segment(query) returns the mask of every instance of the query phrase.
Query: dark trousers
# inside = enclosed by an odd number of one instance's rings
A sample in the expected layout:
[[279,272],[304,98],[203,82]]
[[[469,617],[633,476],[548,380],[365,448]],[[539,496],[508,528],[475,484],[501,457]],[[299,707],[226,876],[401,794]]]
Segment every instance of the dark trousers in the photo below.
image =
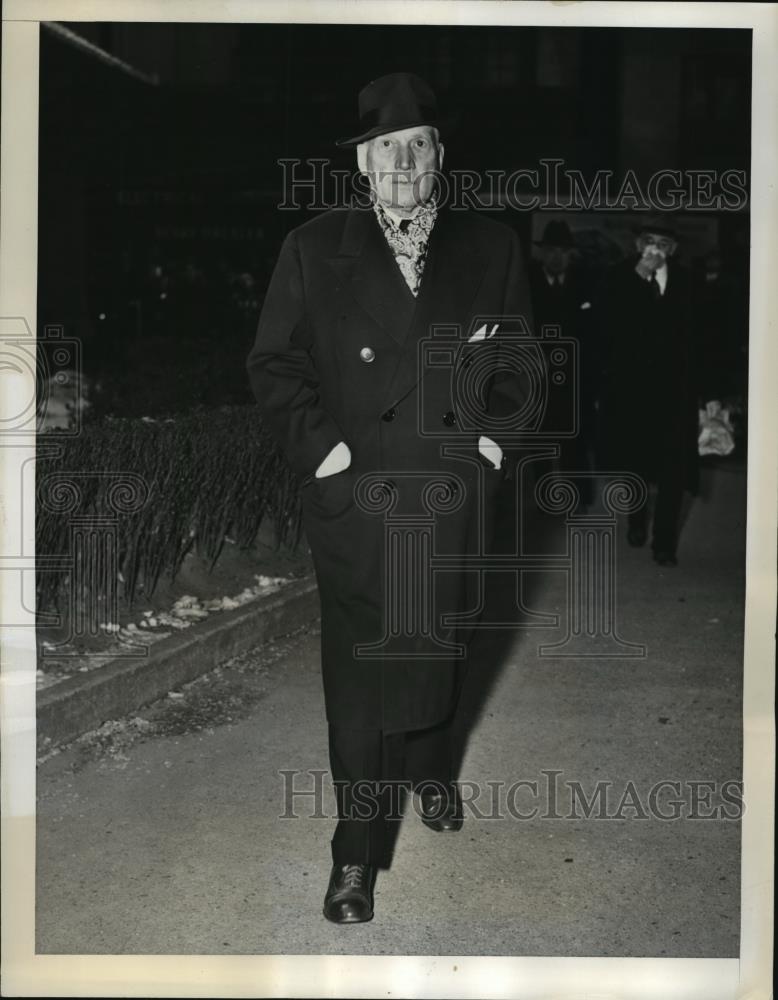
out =
[[329,725],[330,768],[335,789],[339,820],[331,842],[333,864],[365,863],[380,866],[388,864],[393,825],[399,821],[401,787],[418,790],[428,783],[430,791],[447,789],[451,781],[451,721],[428,729],[409,732],[386,733],[380,730],[353,730]]
[[[677,479],[664,479],[660,477],[658,481],[653,515],[651,548],[655,551],[674,555],[678,544],[679,524],[683,495],[683,488]],[[647,530],[649,512],[647,502],[641,509],[629,515],[629,530]]]

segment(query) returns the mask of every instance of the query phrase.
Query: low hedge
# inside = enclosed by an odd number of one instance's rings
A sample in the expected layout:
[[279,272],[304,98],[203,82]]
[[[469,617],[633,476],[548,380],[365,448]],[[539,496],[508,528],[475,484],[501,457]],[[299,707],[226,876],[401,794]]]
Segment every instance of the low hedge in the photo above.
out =
[[[146,594],[152,593],[162,574],[174,577],[191,548],[214,564],[228,535],[241,548],[250,548],[264,519],[271,518],[277,545],[298,545],[301,522],[297,482],[277,446],[263,426],[255,404],[197,411],[169,420],[106,418],[88,423],[74,439],[43,434],[38,445],[43,453],[46,444],[56,441],[62,452],[54,457],[41,457],[37,465],[36,550],[39,556],[67,556],[72,559],[93,558],[86,545],[71,553],[71,526],[76,518],[86,518],[85,525],[97,524],[97,518],[110,518],[118,535],[118,570],[122,573],[124,599],[131,603],[141,580]],[[37,576],[38,607],[59,607],[69,574],[42,569]]]

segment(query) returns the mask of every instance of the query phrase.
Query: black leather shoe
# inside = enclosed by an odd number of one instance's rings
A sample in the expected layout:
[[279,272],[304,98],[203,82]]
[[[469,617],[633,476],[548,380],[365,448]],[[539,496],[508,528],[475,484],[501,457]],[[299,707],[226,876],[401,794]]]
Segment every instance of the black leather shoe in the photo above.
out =
[[463,825],[462,802],[458,791],[456,787],[449,796],[434,792],[424,792],[420,794],[421,816],[423,824],[434,831],[459,831]]
[[661,550],[656,550],[654,553],[654,559],[660,566],[677,567],[677,557],[672,553]]
[[352,923],[370,921],[373,916],[373,886],[375,878],[375,868],[367,864],[353,864],[339,865],[335,864],[332,868],[328,887],[325,897],[323,911],[325,918],[336,923]]
[[647,534],[645,528],[629,528],[627,535],[627,539],[630,546],[635,547],[640,547],[644,546],[647,538]]

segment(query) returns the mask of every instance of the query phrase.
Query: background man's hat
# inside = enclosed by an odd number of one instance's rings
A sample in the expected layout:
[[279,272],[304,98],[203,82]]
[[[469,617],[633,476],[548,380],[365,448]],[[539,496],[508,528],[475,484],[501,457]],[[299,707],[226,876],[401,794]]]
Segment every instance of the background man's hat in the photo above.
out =
[[677,242],[678,237],[677,232],[672,226],[669,221],[661,216],[649,216],[640,220],[636,229],[637,235],[644,235],[649,233],[667,237]]
[[534,241],[535,245],[542,246],[553,246],[571,249],[576,245],[567,222],[563,221],[553,220],[546,224],[541,239]]
[[359,134],[349,138],[337,140],[336,146],[353,146],[379,135],[421,125],[435,126],[437,122],[437,104],[435,95],[427,83],[412,73],[400,72],[387,75],[372,81],[361,90],[358,100],[359,118]]

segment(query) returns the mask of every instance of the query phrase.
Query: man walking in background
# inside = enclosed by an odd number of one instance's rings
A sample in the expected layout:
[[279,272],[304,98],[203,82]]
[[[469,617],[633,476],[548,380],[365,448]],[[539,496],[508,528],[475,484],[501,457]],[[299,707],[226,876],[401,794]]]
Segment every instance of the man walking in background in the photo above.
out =
[[[593,443],[595,416],[595,399],[594,380],[597,372],[595,334],[592,318],[592,297],[586,277],[574,263],[576,250],[574,238],[567,222],[552,220],[545,225],[540,241],[536,241],[538,257],[529,261],[529,277],[536,337],[542,337],[544,327],[557,327],[563,338],[573,338],[578,343],[577,383],[570,386],[570,395],[575,397],[574,420],[574,437],[560,437],[557,443],[559,450],[558,465],[560,472],[584,473],[577,478],[582,503],[589,505],[593,498],[590,453]],[[551,432],[565,425],[568,413],[573,409],[570,399],[563,399],[560,394],[554,394],[551,406],[546,416],[546,428]],[[535,461],[536,479],[549,470],[550,462]]]
[[[247,364],[252,386],[263,417],[299,477],[304,523],[313,557],[321,601],[322,667],[332,777],[335,784],[339,819],[331,845],[333,866],[323,908],[326,918],[339,923],[365,921],[373,916],[373,885],[377,867],[389,864],[389,782],[403,779],[421,791],[421,819],[431,830],[452,832],[462,826],[461,804],[452,775],[451,724],[467,660],[463,655],[472,629],[452,623],[452,616],[478,606],[469,577],[455,562],[481,546],[482,525],[503,474],[500,432],[482,433],[463,422],[450,366],[419,365],[419,345],[439,323],[469,333],[469,342],[458,340],[457,364],[470,365],[481,350],[498,359],[505,316],[529,316],[528,292],[518,240],[510,229],[469,212],[451,211],[436,198],[436,179],[444,157],[436,120],[436,98],[427,84],[411,73],[394,73],[370,82],[360,93],[358,133],[339,144],[356,148],[359,170],[369,178],[372,198],[366,206],[326,212],[290,233],[283,244]],[[387,560],[383,509],[434,520],[435,549],[452,556],[454,572],[439,573],[434,583],[431,630],[420,627],[402,635],[394,616],[409,615],[424,624],[428,581],[412,568],[406,579],[395,579]],[[503,368],[483,383],[480,403],[484,420],[521,409],[524,389]],[[456,455],[440,447],[441,433],[459,446]],[[471,331],[478,316],[492,317],[490,325]],[[369,811],[359,811],[369,789]]]
[[[604,340],[604,368],[599,417],[605,455],[609,468],[633,472],[656,486],[651,545],[655,562],[664,567],[676,566],[680,515],[684,490],[696,492],[698,484],[697,447],[698,403],[694,372],[690,276],[673,258],[678,246],[675,233],[663,220],[649,220],[642,226],[636,240],[637,254],[615,266],[606,279],[598,318]],[[628,543],[637,547],[644,545],[648,535],[648,509],[646,505],[629,516]]]

